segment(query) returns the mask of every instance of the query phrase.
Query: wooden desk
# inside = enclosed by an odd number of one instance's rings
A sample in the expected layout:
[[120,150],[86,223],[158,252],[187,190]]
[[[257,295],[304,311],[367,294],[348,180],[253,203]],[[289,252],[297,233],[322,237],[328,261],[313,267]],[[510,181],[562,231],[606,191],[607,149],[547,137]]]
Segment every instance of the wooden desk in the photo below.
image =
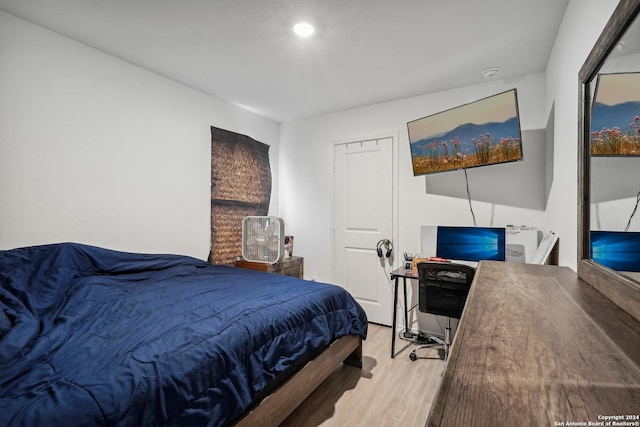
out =
[[[429,427],[490,426],[560,426],[570,422],[606,423],[602,416],[637,416],[640,412],[640,323],[584,282],[570,268],[482,261],[478,269],[456,333],[448,362],[427,423]],[[623,419],[617,421],[640,422],[639,418]]]

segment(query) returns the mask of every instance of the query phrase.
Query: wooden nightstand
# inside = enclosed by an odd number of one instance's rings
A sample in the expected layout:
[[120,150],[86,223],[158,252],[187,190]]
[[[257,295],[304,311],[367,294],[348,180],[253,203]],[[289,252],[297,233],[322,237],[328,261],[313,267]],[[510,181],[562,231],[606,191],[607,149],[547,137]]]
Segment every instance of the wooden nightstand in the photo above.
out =
[[252,269],[267,272],[280,274],[294,277],[303,278],[303,257],[294,256],[290,258],[282,260],[274,264],[263,263],[246,261],[242,259],[235,262],[236,267]]

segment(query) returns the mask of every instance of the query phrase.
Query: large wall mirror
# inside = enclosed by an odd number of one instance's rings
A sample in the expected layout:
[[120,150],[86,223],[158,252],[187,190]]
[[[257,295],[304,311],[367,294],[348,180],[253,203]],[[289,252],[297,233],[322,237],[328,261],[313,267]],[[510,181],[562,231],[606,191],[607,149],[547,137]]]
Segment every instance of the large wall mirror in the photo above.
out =
[[640,104],[640,0],[621,0],[578,75],[580,82],[579,183],[578,275],[640,321]]

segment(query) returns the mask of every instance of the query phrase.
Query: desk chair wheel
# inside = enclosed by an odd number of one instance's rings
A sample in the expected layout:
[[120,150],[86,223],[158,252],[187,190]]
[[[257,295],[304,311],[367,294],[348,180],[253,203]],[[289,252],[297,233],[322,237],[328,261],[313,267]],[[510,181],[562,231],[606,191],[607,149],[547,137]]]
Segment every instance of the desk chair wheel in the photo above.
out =
[[[417,351],[421,349],[437,348],[438,354],[438,358],[442,360],[447,360],[449,344],[446,343],[449,341],[444,341],[438,338],[434,337],[429,337],[427,341],[432,341],[428,344],[422,345],[415,348],[413,350],[409,355],[410,361],[414,361],[418,360]],[[449,336],[450,330],[445,331],[447,337]]]

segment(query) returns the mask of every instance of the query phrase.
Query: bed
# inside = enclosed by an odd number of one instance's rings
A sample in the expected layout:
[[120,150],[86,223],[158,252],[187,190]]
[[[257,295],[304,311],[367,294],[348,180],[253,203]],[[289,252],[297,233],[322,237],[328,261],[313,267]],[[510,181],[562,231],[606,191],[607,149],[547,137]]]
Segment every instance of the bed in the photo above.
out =
[[215,266],[188,256],[125,253],[72,242],[0,251],[0,426],[165,426],[277,425],[344,359],[361,366],[361,346],[367,332],[367,316],[347,291],[337,286],[228,266]]

